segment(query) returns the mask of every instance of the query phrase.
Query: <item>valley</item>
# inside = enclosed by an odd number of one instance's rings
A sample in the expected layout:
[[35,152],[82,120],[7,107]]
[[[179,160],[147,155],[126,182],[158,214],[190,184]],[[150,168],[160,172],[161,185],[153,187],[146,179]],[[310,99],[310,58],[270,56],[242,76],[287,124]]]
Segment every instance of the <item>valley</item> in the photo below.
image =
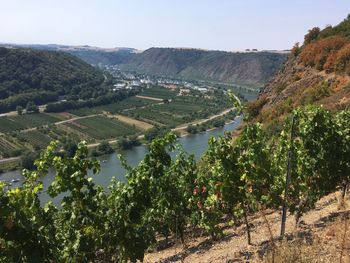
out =
[[[176,86],[171,89],[160,86],[144,86],[135,96],[131,96],[118,102],[89,108],[74,109],[62,112],[47,112],[15,114],[0,117],[0,153],[2,157],[0,164],[0,169],[4,171],[19,167],[20,156],[27,152],[38,151],[45,148],[51,140],[57,140],[67,147],[71,144],[77,143],[81,140],[87,140],[91,154],[96,154],[96,148],[102,142],[109,142],[114,149],[118,146],[118,141],[122,139],[144,141],[144,134],[154,131],[154,137],[159,132],[163,133],[171,129],[179,133],[179,135],[187,134],[186,128],[191,124],[199,125],[216,118],[224,118],[225,122],[233,119],[234,115],[231,108],[231,103],[223,91],[215,89],[207,90],[203,92],[193,89],[186,89],[186,93],[181,93],[181,89]],[[204,130],[213,127],[208,125]]]
[[[107,24],[105,16],[93,42],[105,45],[113,39],[139,41],[162,39],[160,48],[148,44],[145,50],[130,48],[100,48],[87,45],[35,44],[0,44],[0,262],[18,263],[87,262],[91,263],[130,262],[254,262],[263,263],[350,262],[350,231],[350,15],[337,25],[311,28],[306,34],[303,42],[294,44],[291,50],[261,50],[267,43],[275,47],[288,43],[287,38],[302,28],[295,19],[303,25],[320,6],[334,7],[320,2],[300,12],[300,8],[283,2],[284,11],[274,4],[255,0],[254,13],[242,5],[238,11],[245,16],[231,15],[234,0],[219,4],[209,1],[194,5],[174,3],[144,3],[136,16],[138,6],[133,6],[132,12],[116,13],[116,6],[109,3],[91,9],[94,13],[92,26],[84,18],[78,28],[90,33],[71,43],[80,43],[88,38],[98,24],[99,11],[111,7]],[[215,35],[221,31],[218,42],[224,42],[232,36],[238,38],[225,47],[225,51],[207,50],[203,47],[217,47]],[[214,7],[222,11],[217,14],[243,29],[232,31],[213,16]],[[239,41],[248,41],[241,51],[229,52]],[[115,19],[122,16],[128,27],[119,28]],[[180,48],[184,42],[191,47],[197,40],[202,48]],[[182,14],[175,24],[171,18],[179,9]],[[132,24],[139,16],[143,24],[133,29]],[[60,40],[74,38],[67,29]],[[162,10],[163,19],[151,20]],[[75,10],[62,1],[63,10]],[[79,5],[79,10],[91,5],[91,1]],[[48,3],[52,10],[59,13],[58,7]],[[329,9],[325,16],[335,17]],[[69,23],[69,28],[74,28],[77,23]],[[156,32],[162,27],[166,28],[163,33]],[[74,18],[79,18],[79,12],[74,12]],[[173,47],[164,45],[171,40]],[[197,20],[190,23],[189,16]],[[179,35],[187,41],[176,39]]]

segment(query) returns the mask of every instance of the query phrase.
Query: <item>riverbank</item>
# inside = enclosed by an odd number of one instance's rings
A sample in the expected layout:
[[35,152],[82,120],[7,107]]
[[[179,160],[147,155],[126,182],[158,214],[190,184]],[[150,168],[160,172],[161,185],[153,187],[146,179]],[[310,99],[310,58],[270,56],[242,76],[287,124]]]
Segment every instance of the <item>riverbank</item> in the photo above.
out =
[[[227,131],[233,131],[239,127],[241,122],[241,117],[237,116],[234,120],[224,126],[224,127],[212,129],[207,131],[196,134],[190,134],[178,138],[178,141],[186,152],[194,155],[197,160],[199,160],[208,147],[208,141],[210,137],[222,136]],[[105,187],[109,184],[112,177],[116,177],[117,180],[124,181],[126,172],[116,155],[116,152],[111,154],[105,155],[95,158],[100,162],[101,168],[101,172],[96,176],[92,176],[95,183]],[[141,145],[128,150],[117,150],[117,153],[123,155],[127,162],[132,167],[138,165],[148,151],[148,147],[145,145]],[[23,180],[20,169],[0,174],[0,180],[5,181],[10,181],[15,178]],[[51,171],[48,176],[43,178],[45,188],[50,184],[54,177],[54,175]]]
[[[192,122],[184,124],[179,125],[179,126],[168,130],[173,132],[178,133],[178,137],[182,137],[187,136],[194,133],[189,133],[187,130],[188,126],[193,125],[201,125],[209,121],[211,121],[224,116],[228,114],[234,110],[233,108],[229,108],[224,110],[221,112],[204,119],[196,120]],[[0,175],[5,172],[21,169],[20,161],[21,162],[20,157],[10,157],[12,158],[0,159]],[[107,141],[112,147],[114,151],[120,150],[124,150],[126,149],[121,149],[116,146],[119,140],[115,139]],[[94,151],[100,146],[102,142],[90,144],[88,146],[91,156]],[[147,144],[144,133],[137,137],[141,144]],[[212,126],[212,127],[208,126],[206,130],[202,130],[199,132],[204,132],[213,129],[220,128]],[[100,154],[94,154],[94,157],[101,156],[107,153],[102,153]],[[227,121],[224,123],[227,124]]]

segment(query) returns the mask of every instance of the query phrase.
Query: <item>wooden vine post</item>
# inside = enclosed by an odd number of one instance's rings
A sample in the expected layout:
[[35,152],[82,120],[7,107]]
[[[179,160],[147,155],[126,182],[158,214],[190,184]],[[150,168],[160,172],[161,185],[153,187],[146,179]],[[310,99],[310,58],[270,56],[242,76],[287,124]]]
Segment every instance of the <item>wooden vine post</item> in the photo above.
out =
[[[292,163],[293,154],[292,149],[289,149],[288,158],[287,170],[285,186],[284,199],[284,201],[282,211],[282,218],[281,227],[280,238],[283,239],[285,233],[286,219],[287,214],[288,198],[288,192],[291,179]],[[291,123],[292,121],[290,138],[291,142],[291,147],[293,147],[294,136],[295,122],[295,117],[293,114],[292,118]]]

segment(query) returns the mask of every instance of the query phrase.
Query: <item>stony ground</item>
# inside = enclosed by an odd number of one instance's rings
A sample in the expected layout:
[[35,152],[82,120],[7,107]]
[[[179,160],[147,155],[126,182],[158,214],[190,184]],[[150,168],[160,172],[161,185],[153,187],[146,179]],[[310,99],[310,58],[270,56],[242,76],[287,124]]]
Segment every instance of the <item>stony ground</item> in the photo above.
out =
[[[217,241],[212,241],[209,236],[203,235],[200,230],[189,232],[184,247],[180,242],[170,241],[171,245],[162,249],[161,245],[145,256],[145,262],[189,262],[193,263],[198,262],[294,262],[350,262],[350,221],[349,217],[350,213],[350,192],[348,195],[345,206],[340,208],[338,198],[339,193],[334,193],[325,197],[318,202],[315,209],[307,213],[303,216],[297,230],[295,226],[294,217],[289,216],[287,220],[286,237],[286,241],[281,242],[278,240],[280,228],[281,213],[277,211],[267,210],[263,212],[267,221],[266,221],[261,213],[250,216],[249,220],[251,224],[252,232],[252,245],[248,245],[246,237],[245,226],[231,227],[226,224],[223,225],[224,233],[224,237]],[[269,227],[273,236],[273,242],[270,234]]]

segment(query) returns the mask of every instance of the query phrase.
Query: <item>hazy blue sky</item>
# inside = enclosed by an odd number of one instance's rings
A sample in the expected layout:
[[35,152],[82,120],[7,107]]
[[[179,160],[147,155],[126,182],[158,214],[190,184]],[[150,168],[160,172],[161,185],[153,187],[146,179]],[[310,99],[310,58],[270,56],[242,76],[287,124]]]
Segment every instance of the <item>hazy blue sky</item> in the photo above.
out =
[[0,0],[0,42],[45,44],[50,43],[78,45],[89,45],[105,47],[118,47],[122,46],[143,49],[151,47],[189,47],[224,50],[233,50],[249,48],[268,49],[288,49],[296,42],[301,41],[306,31],[314,26],[324,27],[328,24],[336,24],[343,20],[350,11],[350,0],[344,0],[172,0]]

